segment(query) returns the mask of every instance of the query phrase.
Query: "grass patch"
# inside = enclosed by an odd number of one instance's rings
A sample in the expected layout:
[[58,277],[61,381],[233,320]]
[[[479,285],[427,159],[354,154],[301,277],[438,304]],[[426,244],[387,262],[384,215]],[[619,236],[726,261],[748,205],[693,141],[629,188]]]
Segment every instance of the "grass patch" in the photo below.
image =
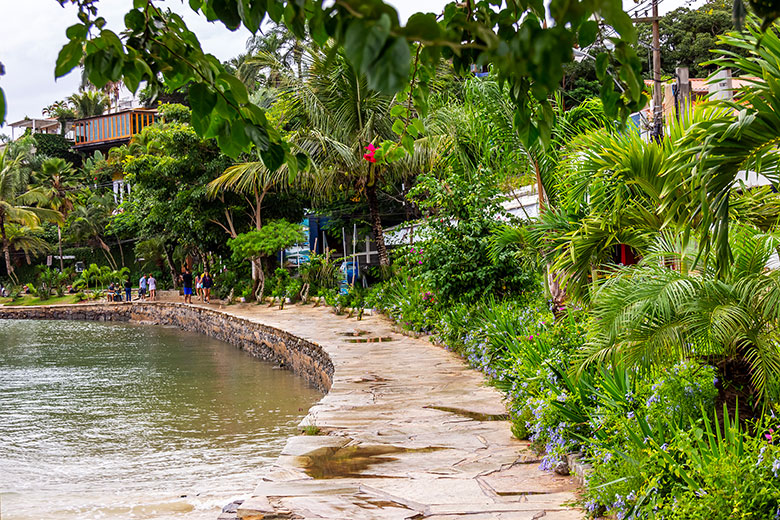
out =
[[308,425],[305,425],[302,430],[303,435],[318,435],[321,433],[321,429],[317,426],[312,424]]
[[36,296],[30,295],[25,295],[15,301],[10,298],[0,298],[0,304],[7,306],[38,306],[45,305],[68,304],[74,304],[78,302],[76,295],[69,294],[61,297],[53,296],[46,300],[42,300]]

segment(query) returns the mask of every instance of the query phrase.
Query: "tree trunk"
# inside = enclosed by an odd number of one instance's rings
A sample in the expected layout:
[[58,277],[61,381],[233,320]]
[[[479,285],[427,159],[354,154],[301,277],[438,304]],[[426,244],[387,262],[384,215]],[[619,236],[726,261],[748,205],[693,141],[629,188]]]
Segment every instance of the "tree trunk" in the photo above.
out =
[[123,268],[125,266],[125,262],[123,250],[121,243],[121,241],[118,236],[117,238],[117,242],[120,252],[120,254],[121,264]]
[[265,285],[265,277],[262,264],[262,260],[260,257],[252,259],[253,271],[253,276],[256,276],[254,286],[255,292],[253,293],[257,301],[261,303],[262,299]]
[[104,253],[104,254],[109,262],[112,269],[114,270],[118,269],[114,258],[110,251],[110,247],[99,237],[97,239],[100,246]]
[[548,264],[546,270],[548,287],[553,306],[553,313],[556,320],[560,319],[565,316],[566,310],[566,293],[564,288],[560,284],[560,273],[552,270],[550,264]]
[[375,184],[366,186],[366,192],[369,209],[372,230],[377,247],[381,267],[389,267],[390,263],[385,241],[379,210],[379,206]]
[[0,217],[0,233],[2,237],[2,246],[6,264],[7,274],[12,280],[15,280],[15,277],[13,273],[13,267],[11,262],[10,253],[10,244],[7,238],[4,219],[3,217]]
[[59,222],[57,226],[58,228],[58,248],[60,260],[60,272],[64,272],[64,263],[62,249],[61,223],[60,225]]
[[165,254],[165,259],[170,272],[172,279],[174,291],[178,289],[178,277],[173,261],[171,253],[165,245],[163,245],[163,249]]

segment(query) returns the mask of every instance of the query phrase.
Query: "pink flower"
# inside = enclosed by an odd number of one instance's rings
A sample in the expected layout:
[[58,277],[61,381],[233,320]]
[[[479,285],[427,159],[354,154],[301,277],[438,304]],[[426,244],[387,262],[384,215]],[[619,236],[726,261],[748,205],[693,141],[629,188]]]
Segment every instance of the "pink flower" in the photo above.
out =
[[530,335],[529,338],[529,340],[533,340],[533,335]]
[[421,260],[417,262],[419,263],[417,264],[423,264],[423,261]]
[[771,442],[772,440],[772,435],[768,433],[764,435],[767,440]]
[[375,163],[376,161],[375,157],[374,156],[375,152],[377,149],[371,142],[369,145],[364,148],[368,151],[363,156],[364,159],[371,163]]

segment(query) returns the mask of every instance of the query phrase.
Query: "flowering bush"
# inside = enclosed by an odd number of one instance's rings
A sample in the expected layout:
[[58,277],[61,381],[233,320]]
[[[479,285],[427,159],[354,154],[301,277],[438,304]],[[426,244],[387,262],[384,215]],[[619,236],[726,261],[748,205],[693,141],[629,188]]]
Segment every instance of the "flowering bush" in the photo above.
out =
[[[648,428],[647,422],[634,425],[641,434],[632,437],[625,444],[594,459],[594,466],[587,483],[585,507],[592,516],[608,513],[617,519],[640,518],[687,519],[710,518],[721,520],[737,518],[765,519],[780,518],[780,447],[759,436],[751,436],[724,412],[724,424],[707,412],[687,427],[673,426],[664,434],[664,427]],[[760,431],[769,427],[765,425],[754,427]]]

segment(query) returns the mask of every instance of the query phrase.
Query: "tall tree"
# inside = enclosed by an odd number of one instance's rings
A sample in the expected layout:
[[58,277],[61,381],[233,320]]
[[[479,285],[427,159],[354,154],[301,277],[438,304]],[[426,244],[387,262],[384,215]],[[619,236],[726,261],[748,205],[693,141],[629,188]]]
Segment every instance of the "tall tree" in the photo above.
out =
[[22,167],[24,156],[20,155],[13,157],[9,156],[9,147],[0,157],[0,236],[2,240],[2,247],[8,276],[15,279],[13,266],[10,255],[11,243],[5,226],[12,224],[22,225],[32,228],[37,226],[43,220],[58,222],[63,218],[58,211],[35,206],[35,204],[45,205],[47,201],[45,193],[40,188],[29,188],[29,171]]
[[[77,173],[72,165],[63,159],[59,158],[51,158],[46,160],[42,163],[41,170],[42,179],[40,179],[42,186],[47,197],[51,208],[60,212],[65,220],[74,207],[76,183],[69,179]],[[60,270],[64,272],[64,265],[62,249],[62,227],[60,222],[57,223],[58,239],[58,249],[60,260]]]

